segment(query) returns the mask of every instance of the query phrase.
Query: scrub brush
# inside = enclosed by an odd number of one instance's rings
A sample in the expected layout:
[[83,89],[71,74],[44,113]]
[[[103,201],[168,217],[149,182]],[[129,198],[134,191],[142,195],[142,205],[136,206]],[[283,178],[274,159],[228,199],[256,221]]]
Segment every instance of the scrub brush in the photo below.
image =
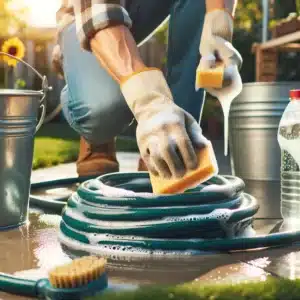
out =
[[39,299],[64,300],[68,299],[77,300],[87,297],[93,296],[107,288],[108,284],[107,276],[105,271],[106,261],[105,259],[92,256],[87,256],[73,260],[70,264],[57,267],[49,272],[49,278],[43,278],[36,281],[20,278],[2,273],[0,275],[0,291],[22,296],[35,297]]
[[49,274],[49,280],[52,286],[56,288],[72,288],[84,286],[100,277],[104,273],[105,269],[106,260],[102,258],[98,258],[94,256],[88,256],[73,260],[70,264],[59,266],[52,270]]
[[206,147],[199,150],[198,155],[198,167],[194,170],[187,172],[186,175],[181,178],[177,179],[167,179],[154,175],[150,172],[149,172],[152,188],[154,194],[173,194],[182,193],[188,189],[195,187],[200,184],[208,180],[214,176],[218,174],[218,166],[214,152],[214,151],[210,142]]

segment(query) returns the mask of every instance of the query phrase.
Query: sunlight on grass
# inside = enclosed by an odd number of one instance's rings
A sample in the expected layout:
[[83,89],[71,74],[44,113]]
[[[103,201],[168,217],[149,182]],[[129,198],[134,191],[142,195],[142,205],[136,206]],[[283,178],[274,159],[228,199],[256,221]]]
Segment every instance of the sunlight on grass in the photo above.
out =
[[33,163],[33,169],[53,166],[62,163],[72,162],[76,160],[78,155],[79,145],[79,141],[75,140],[67,140],[54,138],[40,137],[35,140],[34,156]]
[[166,287],[158,286],[141,287],[134,291],[109,291],[94,297],[85,298],[85,300],[99,300],[103,299],[116,300],[196,300],[269,300],[286,300],[299,299],[300,289],[300,281],[298,280],[293,281],[285,279],[269,278],[268,280],[261,282],[256,282],[242,283],[233,285],[229,284],[205,284],[205,282],[195,282]]

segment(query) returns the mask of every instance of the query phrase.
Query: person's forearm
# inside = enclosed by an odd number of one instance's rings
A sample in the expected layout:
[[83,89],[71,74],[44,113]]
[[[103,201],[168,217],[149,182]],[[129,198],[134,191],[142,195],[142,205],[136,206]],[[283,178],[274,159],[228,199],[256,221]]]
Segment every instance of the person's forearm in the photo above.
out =
[[140,71],[146,67],[141,58],[135,41],[129,29],[123,25],[116,26],[110,27],[99,31],[91,41],[91,50],[103,67],[109,72],[113,79],[115,79],[119,83],[125,78],[136,72]]
[[238,0],[206,0],[206,10],[209,11],[216,9],[227,9],[233,16],[235,13],[236,7]]

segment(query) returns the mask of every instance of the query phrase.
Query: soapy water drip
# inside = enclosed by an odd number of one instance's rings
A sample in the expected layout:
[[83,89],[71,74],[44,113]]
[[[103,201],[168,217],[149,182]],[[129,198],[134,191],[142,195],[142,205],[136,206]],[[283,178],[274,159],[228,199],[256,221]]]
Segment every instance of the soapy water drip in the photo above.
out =
[[220,101],[222,110],[223,111],[224,123],[224,156],[227,156],[228,154],[228,148],[229,130],[229,116],[231,104],[231,101],[226,101],[228,100],[222,101],[224,100]]
[[223,89],[207,89],[208,92],[219,100],[222,109],[224,120],[224,155],[227,156],[228,154],[228,150],[229,128],[229,115],[232,101],[241,93],[243,86],[241,78],[239,72],[237,65],[230,65],[226,67],[225,66],[223,78]]

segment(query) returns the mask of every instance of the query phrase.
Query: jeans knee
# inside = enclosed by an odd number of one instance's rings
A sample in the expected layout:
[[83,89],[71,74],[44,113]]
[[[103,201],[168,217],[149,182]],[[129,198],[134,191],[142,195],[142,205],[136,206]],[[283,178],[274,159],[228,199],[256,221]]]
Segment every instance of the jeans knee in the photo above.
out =
[[65,85],[62,90],[60,96],[60,100],[62,108],[63,116],[64,114],[65,119],[71,127],[73,127],[74,121],[72,117],[68,106],[69,102],[69,94],[68,85]]
[[123,99],[120,101],[116,101],[116,99],[110,99],[110,101],[91,101],[82,102],[74,101],[70,98],[67,87],[63,89],[61,96],[61,100],[65,117],[72,128],[81,136],[91,143],[96,144],[108,141],[122,133],[129,125],[133,121],[133,116],[126,103]]
[[133,119],[133,116],[127,105],[125,101],[116,101],[110,98],[110,101],[100,101],[103,103],[94,104],[89,107],[89,116],[80,122],[80,126],[81,126],[85,134],[87,139],[94,143],[102,143],[110,140],[115,137],[119,135],[129,126]]

